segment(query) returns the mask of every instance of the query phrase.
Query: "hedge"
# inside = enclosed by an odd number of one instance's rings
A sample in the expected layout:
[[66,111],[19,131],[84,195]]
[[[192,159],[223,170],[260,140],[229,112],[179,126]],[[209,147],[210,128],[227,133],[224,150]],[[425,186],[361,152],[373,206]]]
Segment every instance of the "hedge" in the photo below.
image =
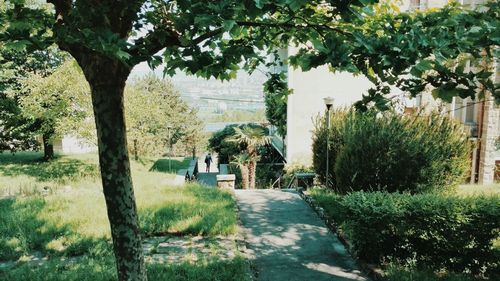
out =
[[[330,172],[335,183],[334,190],[340,193],[346,193],[358,190],[420,193],[424,192],[450,189],[463,181],[469,168],[470,146],[462,128],[454,120],[435,114],[431,114],[423,116],[404,116],[389,111],[383,114],[371,112],[363,113],[337,111],[333,113],[329,138]],[[317,120],[313,140],[313,160],[315,171],[320,175],[320,179],[324,179],[324,175],[326,159],[326,123],[324,119]]]
[[446,270],[450,272],[480,274],[487,276],[499,277],[500,249],[496,243],[500,242],[500,196],[484,197],[462,197],[431,194],[413,195],[396,193],[376,192],[371,193],[357,192],[344,196],[321,192],[313,191],[313,197],[340,226],[351,243],[355,254],[362,260],[379,264],[389,261],[405,265],[434,270]]

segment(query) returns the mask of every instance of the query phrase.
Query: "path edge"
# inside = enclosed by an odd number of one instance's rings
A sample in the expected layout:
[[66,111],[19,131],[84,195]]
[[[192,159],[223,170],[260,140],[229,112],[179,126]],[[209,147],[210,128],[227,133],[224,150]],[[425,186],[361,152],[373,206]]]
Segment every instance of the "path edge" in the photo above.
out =
[[250,281],[256,281],[258,276],[256,269],[251,260],[251,256],[248,254],[245,230],[242,223],[240,215],[240,209],[238,203],[237,197],[234,191],[231,192],[234,200],[234,204],[233,208],[236,215],[237,225],[237,232],[235,236],[235,240],[237,248],[241,255],[245,258],[246,264],[246,270],[245,274]]
[[310,196],[304,193],[304,188],[297,188],[297,192],[299,195],[313,210],[325,224],[330,231],[336,235],[339,240],[344,246],[348,252],[355,262],[363,272],[365,274],[374,281],[388,281],[382,269],[372,264],[369,264],[357,258],[349,241],[345,238],[344,234],[340,231],[336,223],[328,216],[323,208]]

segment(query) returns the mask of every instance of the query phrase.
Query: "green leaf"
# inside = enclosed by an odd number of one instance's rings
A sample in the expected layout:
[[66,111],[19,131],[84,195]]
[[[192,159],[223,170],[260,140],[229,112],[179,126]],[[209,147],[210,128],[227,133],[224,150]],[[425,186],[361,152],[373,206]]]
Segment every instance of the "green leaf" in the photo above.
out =
[[227,31],[231,31],[236,24],[236,21],[232,20],[226,20],[228,21],[224,21],[223,26],[224,30]]

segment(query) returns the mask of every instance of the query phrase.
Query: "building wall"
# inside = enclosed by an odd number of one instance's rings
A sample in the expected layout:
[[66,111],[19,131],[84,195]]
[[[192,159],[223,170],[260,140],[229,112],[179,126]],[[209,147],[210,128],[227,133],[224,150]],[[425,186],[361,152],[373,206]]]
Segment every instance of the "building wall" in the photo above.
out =
[[[323,98],[329,96],[336,98],[334,106],[348,106],[361,99],[363,94],[373,85],[363,76],[356,77],[348,73],[331,73],[327,67],[321,67],[305,73],[297,69],[288,68],[289,87],[295,92],[288,98],[288,112],[286,144],[286,157],[287,163],[299,163],[307,165],[312,164],[312,141],[313,119],[320,113],[324,113],[325,109]],[[491,104],[484,120],[482,128],[483,134],[487,139],[482,142],[481,150],[477,153],[482,159],[479,163],[480,168],[479,181],[483,183],[489,183],[493,181],[495,158],[500,158],[500,153],[494,149],[494,140],[500,135],[500,116],[499,109]],[[424,94],[417,103],[419,108],[424,106],[429,109],[440,107],[461,122],[475,127],[481,119],[482,111],[481,106],[475,101],[455,98],[452,104],[443,104],[433,99],[430,93]],[[404,0],[401,4],[401,10],[423,9],[441,7],[446,4],[448,0]],[[467,4],[473,7],[485,0],[462,0],[462,4]],[[287,52],[292,55],[296,53],[296,48],[290,47]],[[279,54],[284,57],[289,54]]]
[[59,153],[68,154],[82,154],[86,153],[97,152],[97,146],[88,144],[82,140],[75,137],[67,135],[60,140],[54,141],[54,150]]
[[[471,168],[477,175],[478,182],[482,184],[488,184],[493,183],[495,171],[495,161],[498,161],[500,157],[500,151],[496,151],[495,140],[500,136],[500,108],[493,103],[491,95],[485,98],[484,105],[478,100],[454,98],[451,104],[444,104],[433,99],[430,93],[423,93],[419,98],[417,103],[419,108],[423,108],[427,111],[433,110],[439,107],[444,107],[444,111],[452,117],[463,124],[469,131],[471,139],[476,143],[475,147],[479,147],[479,151],[475,150],[472,159]],[[402,5],[403,10],[409,9],[412,10],[418,9],[423,10],[429,8],[440,8],[448,3],[444,0],[405,0]],[[461,0],[460,2],[467,8],[479,8],[481,4],[487,2],[484,0]],[[498,81],[500,75],[497,63],[495,79]],[[476,171],[476,161],[479,165],[479,169]],[[476,145],[479,141],[479,146]]]
[[[324,114],[326,109],[323,98],[330,96],[335,98],[334,106],[338,107],[343,106],[348,106],[361,99],[363,94],[372,86],[371,82],[363,76],[354,77],[351,73],[333,73],[325,66],[306,72],[292,68],[288,69],[289,88],[294,92],[288,97],[287,113],[286,159],[288,163],[300,163],[306,165],[312,164],[312,139],[313,119],[320,113]],[[290,47],[289,53],[294,54],[297,49]]]
[[484,104],[484,120],[482,130],[479,169],[479,184],[489,184],[494,182],[495,174],[495,167],[496,149],[495,142],[500,134],[499,130],[500,110],[495,104],[491,96],[490,95],[486,97],[486,101]]

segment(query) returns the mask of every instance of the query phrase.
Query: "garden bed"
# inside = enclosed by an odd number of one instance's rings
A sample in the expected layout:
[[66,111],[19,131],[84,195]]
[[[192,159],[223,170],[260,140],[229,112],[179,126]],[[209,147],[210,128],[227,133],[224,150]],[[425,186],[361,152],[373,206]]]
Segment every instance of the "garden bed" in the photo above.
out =
[[[374,193],[355,193],[345,196],[341,196],[320,190],[313,190],[312,197],[306,196],[306,200],[310,202],[331,227],[336,231],[355,257],[362,260],[364,265],[373,264],[383,267],[389,275],[385,276],[390,280],[407,280],[408,274],[423,274],[428,271],[428,278],[432,277],[434,272],[441,272],[440,277],[424,280],[440,280],[445,277],[451,280],[476,280],[473,278],[490,276],[491,281],[498,277],[499,237],[499,200],[498,196],[482,197],[471,197],[424,195],[413,196],[400,194]],[[367,266],[375,279],[383,277],[373,266]]]

